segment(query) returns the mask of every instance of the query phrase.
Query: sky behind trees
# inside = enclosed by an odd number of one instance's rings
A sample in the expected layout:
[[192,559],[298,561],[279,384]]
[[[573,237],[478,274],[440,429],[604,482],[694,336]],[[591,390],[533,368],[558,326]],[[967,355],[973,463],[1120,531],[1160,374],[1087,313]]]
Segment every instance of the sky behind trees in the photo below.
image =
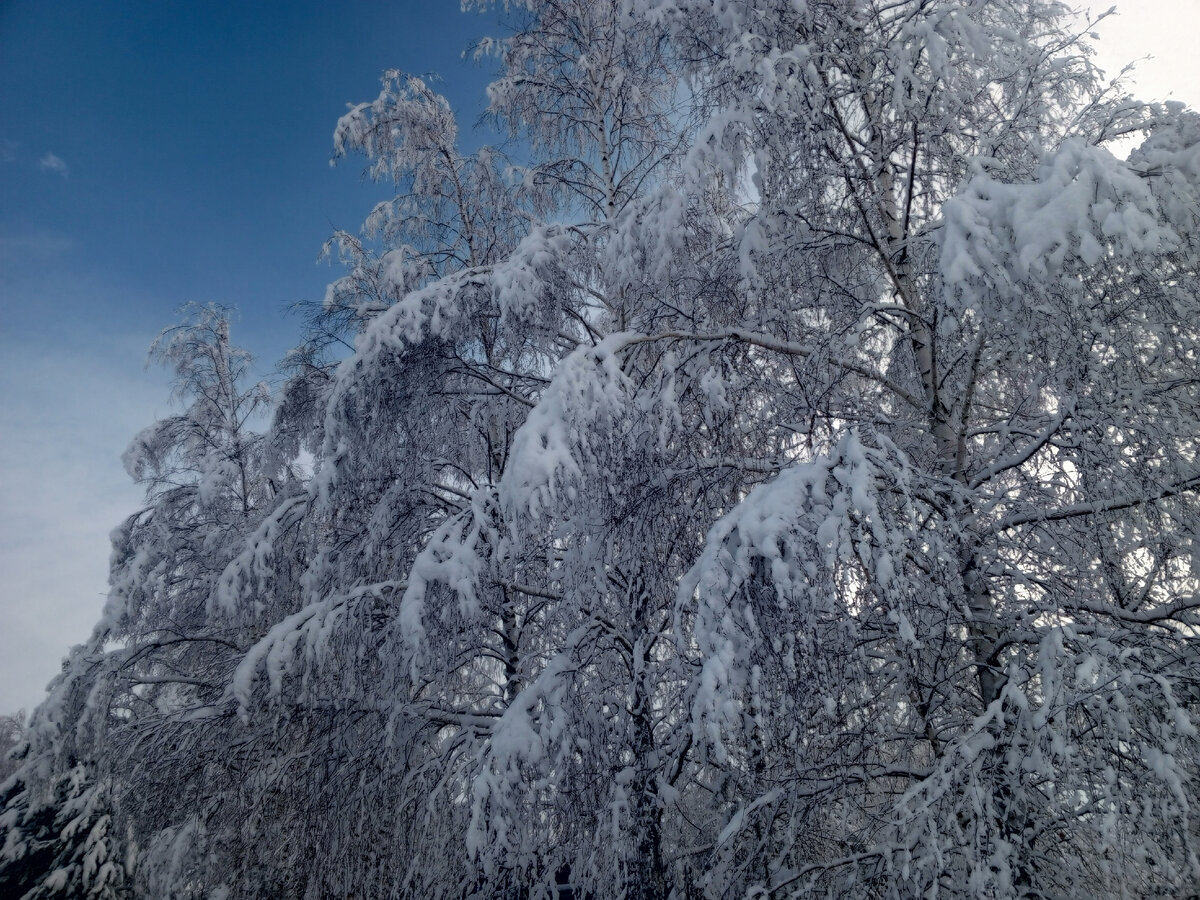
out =
[[[186,301],[216,302],[238,307],[233,339],[253,351],[264,376],[298,337],[299,320],[284,313],[296,301],[318,299],[337,271],[314,261],[333,228],[354,229],[386,190],[364,183],[357,159],[329,168],[332,128],[348,102],[374,98],[384,68],[437,73],[466,130],[483,107],[488,68],[460,59],[464,47],[495,28],[492,17],[461,13],[456,4],[271,2],[224,10],[184,2],[52,3],[16,1],[0,7],[0,404],[0,712],[35,704],[68,645],[84,638],[101,607],[106,578],[107,534],[141,499],[120,466],[119,455],[135,432],[168,409],[166,375],[142,369],[147,344]],[[1200,22],[1200,0],[1147,0],[1101,29],[1106,69],[1151,52],[1159,58],[1140,64],[1138,95],[1200,103],[1200,66],[1185,41]]]

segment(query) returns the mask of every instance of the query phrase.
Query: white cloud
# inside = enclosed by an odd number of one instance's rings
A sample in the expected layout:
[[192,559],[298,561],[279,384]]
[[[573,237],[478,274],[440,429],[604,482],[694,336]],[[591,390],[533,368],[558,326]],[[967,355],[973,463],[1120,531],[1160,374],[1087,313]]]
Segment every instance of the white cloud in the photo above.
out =
[[0,163],[8,163],[15,162],[17,157],[18,142],[8,139],[0,139]]
[[38,162],[38,166],[44,171],[50,172],[61,176],[65,178],[69,176],[70,172],[70,168],[65,161],[55,154],[51,152],[47,152]]

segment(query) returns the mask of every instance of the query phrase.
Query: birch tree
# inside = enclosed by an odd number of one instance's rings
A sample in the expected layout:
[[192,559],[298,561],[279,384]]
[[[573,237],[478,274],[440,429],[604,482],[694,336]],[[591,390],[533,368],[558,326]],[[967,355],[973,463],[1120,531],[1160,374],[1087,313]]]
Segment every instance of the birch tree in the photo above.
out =
[[207,827],[227,839],[237,826],[220,818],[228,772],[236,766],[235,741],[223,727],[236,720],[219,705],[241,641],[253,634],[252,614],[246,629],[234,629],[212,617],[220,574],[284,487],[263,470],[254,419],[268,397],[263,385],[246,385],[250,356],[230,343],[228,317],[221,308],[192,308],[185,323],[164,332],[151,349],[151,359],[172,367],[175,397],[183,409],[139,433],[123,458],[132,477],[146,486],[147,506],[114,530],[110,592],[104,614],[87,643],[75,648],[32,719],[14,787],[6,801],[7,839],[4,862],[18,872],[44,848],[50,848],[46,870],[27,896],[123,896],[135,883],[152,885],[163,859],[154,852],[180,833],[189,835],[188,854],[172,853],[173,877],[186,878],[193,859],[205,857]]
[[[714,111],[692,157],[695,171],[745,185],[748,203],[730,226],[746,307],[740,323],[708,321],[625,339],[625,347],[724,348],[761,393],[741,395],[792,460],[756,487],[709,529],[705,549],[676,595],[683,642],[698,651],[692,727],[711,767],[739,787],[709,861],[710,892],[1026,895],[1174,892],[1196,883],[1192,808],[1194,683],[1179,663],[1195,655],[1188,496],[1196,483],[1192,452],[1195,334],[1186,262],[1194,231],[1194,118],[1176,108],[1148,113],[1106,90],[1089,61],[1087,40],[1057,3],[747,4],[647,4],[647,14],[675,26],[680,56],[693,60],[697,93]],[[1135,125],[1151,137],[1127,162],[1115,159],[1102,144]]]

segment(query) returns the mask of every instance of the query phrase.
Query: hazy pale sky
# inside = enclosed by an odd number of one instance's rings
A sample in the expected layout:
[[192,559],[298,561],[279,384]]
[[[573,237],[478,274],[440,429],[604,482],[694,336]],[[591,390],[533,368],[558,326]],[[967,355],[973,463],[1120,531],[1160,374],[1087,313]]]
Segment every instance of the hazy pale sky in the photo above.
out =
[[[1136,61],[1136,68],[1131,80],[1134,94],[1144,99],[1158,100],[1175,99],[1200,109],[1200,54],[1197,50],[1196,30],[1200,23],[1200,0],[1127,0],[1115,3],[1118,13],[1099,24],[1099,63],[1110,75],[1116,75],[1125,64]],[[1104,11],[1114,3],[1092,5],[1092,11]]]
[[[101,608],[106,587],[109,530],[139,505],[140,495],[120,467],[119,456],[134,433],[168,410],[165,376],[142,368],[146,347],[186,301],[226,303],[242,310],[233,335],[269,370],[298,337],[300,323],[283,312],[297,300],[318,299],[335,271],[314,261],[333,227],[355,229],[386,189],[362,183],[360,160],[328,167],[333,126],[348,102],[374,98],[384,68],[441,73],[441,85],[468,127],[482,108],[486,73],[459,58],[469,42],[496,29],[490,18],[461,14],[456,2],[272,0],[241,4],[198,3],[191,0],[0,0],[0,713],[35,705],[69,645],[85,639]],[[1200,25],[1200,0],[1129,0],[1101,29],[1101,64],[1115,75],[1124,63],[1140,57],[1135,93],[1147,99],[1177,98],[1200,108],[1200,56],[1192,46]]]

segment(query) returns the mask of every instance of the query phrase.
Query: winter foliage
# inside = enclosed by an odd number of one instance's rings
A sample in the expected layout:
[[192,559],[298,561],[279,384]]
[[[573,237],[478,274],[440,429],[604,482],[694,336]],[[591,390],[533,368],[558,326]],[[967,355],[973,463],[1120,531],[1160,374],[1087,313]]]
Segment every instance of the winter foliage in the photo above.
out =
[[[345,263],[288,359],[277,397],[253,384],[222,309],[196,308],[151,349],[175,374],[179,412],[139,433],[124,458],[147,503],[114,531],[109,601],[89,643],[75,647],[20,740],[0,797],[0,894],[17,897],[880,897],[1176,897],[1200,893],[1200,595],[1200,298],[1200,117],[1180,106],[1137,103],[1091,65],[1090,24],[1055,0],[515,0],[506,5],[513,32],[479,48],[498,68],[489,113],[511,147],[463,153],[450,106],[421,79],[388,71],[376,100],[351,106],[334,131],[334,156],[360,156],[388,191],[358,234],[337,233],[326,249]],[[1126,160],[1107,148],[1130,133],[1143,141]]]

